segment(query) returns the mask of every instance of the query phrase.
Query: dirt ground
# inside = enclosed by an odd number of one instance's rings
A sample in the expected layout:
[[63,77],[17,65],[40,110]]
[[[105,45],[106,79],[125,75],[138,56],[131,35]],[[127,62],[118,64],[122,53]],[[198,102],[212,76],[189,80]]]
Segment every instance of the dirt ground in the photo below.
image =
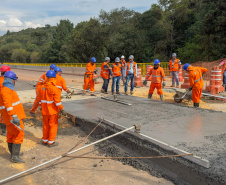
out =
[[[16,85],[16,89],[20,98],[23,103],[28,103],[25,107],[25,111],[28,118],[25,122],[25,138],[22,146],[22,150],[24,153],[23,159],[27,160],[25,164],[12,164],[9,160],[9,154],[7,148],[6,140],[5,136],[0,135],[0,165],[1,169],[0,179],[2,179],[25,170],[29,168],[59,156],[66,152],[74,146],[77,143],[79,139],[86,137],[81,132],[80,128],[72,126],[70,122],[65,118],[61,120],[56,140],[59,142],[59,146],[53,148],[49,148],[40,144],[40,142],[42,135],[42,117],[39,109],[37,112],[37,119],[31,118],[29,114],[30,109],[26,106],[31,104],[35,98],[35,90],[32,84],[36,84],[32,80],[38,80],[42,73],[33,71],[29,72],[22,70],[17,69],[13,71],[19,76],[19,80]],[[162,178],[157,178],[144,171],[135,169],[133,167],[125,165],[119,161],[111,160],[78,159],[65,158],[52,165],[50,165],[35,171],[30,174],[6,183],[9,184],[16,184],[20,185],[29,184],[55,184],[80,184],[84,185],[93,184],[107,184],[111,185],[120,184],[172,184],[174,184]],[[216,100],[202,100],[199,107],[226,112],[226,106],[222,101]],[[82,89],[83,85],[83,76],[63,75],[68,86],[72,89],[72,87]],[[95,147],[91,147],[75,154],[80,155],[87,153],[88,156],[98,156],[100,155]],[[149,87],[141,87],[134,90],[134,96],[147,97]],[[173,97],[175,93],[164,90],[164,101],[174,103]],[[79,99],[91,98],[88,93],[84,96],[74,96],[70,99],[65,99],[65,94],[63,91],[62,96],[62,101],[67,101]],[[102,85],[102,79],[100,83],[95,85],[95,90],[100,92]],[[155,90],[153,97],[153,99],[160,99]],[[124,87],[121,82],[120,88],[120,92],[124,93]],[[192,103],[183,102],[184,105],[192,106]],[[167,80],[167,86],[170,86],[170,82]],[[80,93],[81,91],[73,89],[77,92],[75,93]],[[111,81],[108,89],[111,90]]]

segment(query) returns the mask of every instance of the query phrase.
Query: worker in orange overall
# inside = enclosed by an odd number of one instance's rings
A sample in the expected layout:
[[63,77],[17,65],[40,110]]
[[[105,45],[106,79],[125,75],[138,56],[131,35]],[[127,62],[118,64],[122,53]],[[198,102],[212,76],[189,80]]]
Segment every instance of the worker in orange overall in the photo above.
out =
[[172,58],[169,62],[169,66],[168,66],[171,73],[172,79],[172,86],[170,87],[175,87],[175,80],[176,80],[177,87],[176,85],[176,87],[179,88],[179,73],[178,73],[181,66],[181,62],[180,60],[175,57],[177,57],[176,53],[174,53],[172,54]]
[[207,71],[207,69],[206,68],[198,67],[194,67],[192,66],[188,63],[186,63],[183,67],[183,69],[189,73],[189,80],[191,88],[190,86],[189,90],[191,91],[192,89],[192,100],[194,103],[194,107],[199,107],[199,101],[200,101],[203,88],[203,73],[204,75]]
[[95,73],[97,73],[95,62],[96,64],[96,58],[94,57],[92,57],[90,61],[87,65],[84,78],[84,91],[83,93],[85,94],[89,84],[90,84],[91,97],[92,96],[94,96],[95,89],[94,88],[94,84],[93,73],[97,74]]
[[[35,112],[39,106],[39,98],[40,100],[39,95],[40,89],[44,82],[46,78],[46,73],[44,73],[39,79],[39,80],[36,85],[36,98],[33,104],[32,108],[30,112],[31,116],[35,118]],[[54,68],[57,66],[55,64],[51,64],[50,66],[50,70],[53,70],[54,72]]]
[[[10,67],[6,65],[2,65],[0,69],[1,73],[0,80],[0,90],[1,92],[1,88],[4,81],[4,74],[8,71],[10,71]],[[0,127],[2,131],[2,135],[4,135],[5,137],[6,133],[6,124],[5,126],[4,121],[2,117],[0,117]]]
[[122,79],[124,86],[125,84],[125,76],[124,72],[126,64],[125,57],[123,54],[121,57],[120,64],[121,62],[123,73],[122,71],[121,78]]
[[107,89],[108,91],[108,86],[110,78],[111,71],[111,67],[109,67],[110,58],[108,57],[105,58],[105,63],[104,61],[101,67],[101,77],[102,77],[104,82],[101,90],[102,93],[108,94]]
[[112,95],[114,95],[115,84],[116,86],[116,94],[120,94],[119,90],[120,80],[121,80],[122,66],[121,66],[119,57],[117,57],[115,58],[115,62],[116,63],[112,64],[111,69],[112,67],[112,77],[113,75],[112,84]]
[[162,87],[166,86],[165,85],[165,80],[166,82],[164,71],[162,67],[160,67],[160,61],[157,59],[155,59],[154,62],[154,68],[151,69],[149,73],[146,77],[146,81],[152,74],[152,79],[149,91],[148,98],[150,98],[151,100],[155,87],[157,90],[158,95],[160,95],[160,98],[162,102],[163,100],[163,94]]
[[219,67],[222,66],[223,80],[223,85],[225,88],[225,92],[226,90],[226,60],[223,60],[219,65]]
[[8,148],[11,154],[11,159],[10,157],[11,162],[16,163],[24,163],[25,161],[19,157],[20,153],[21,145],[23,143],[24,135],[24,127],[23,122],[22,120],[26,118],[24,111],[23,106],[15,90],[14,91],[15,82],[18,78],[14,72],[10,71],[9,71],[5,73],[4,77],[4,81],[1,88],[0,101],[0,111],[5,123],[7,131],[7,138]]
[[62,90],[62,88],[65,92],[70,93],[72,92],[67,88],[65,80],[61,75],[62,75],[62,71],[61,68],[57,67],[55,67],[54,70],[56,74],[56,86],[60,92],[61,94]]
[[39,102],[40,100],[41,105],[43,120],[43,133],[42,142],[44,145],[48,145],[50,147],[56,146],[59,144],[55,142],[56,134],[57,136],[58,122],[58,115],[60,111],[60,114],[66,115],[65,111],[63,110],[63,106],[61,102],[61,94],[59,90],[56,86],[56,74],[54,71],[50,70],[46,72],[46,79],[40,90],[40,96]]

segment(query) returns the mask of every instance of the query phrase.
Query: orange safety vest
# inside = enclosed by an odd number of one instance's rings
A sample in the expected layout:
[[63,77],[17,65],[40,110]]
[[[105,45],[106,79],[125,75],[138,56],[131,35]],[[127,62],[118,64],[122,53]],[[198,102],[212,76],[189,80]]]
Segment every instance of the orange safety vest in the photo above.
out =
[[152,68],[151,69],[148,75],[148,79],[152,74],[152,81],[151,79],[152,83],[162,83],[162,81],[166,81],[164,71],[162,67],[158,67],[158,69],[154,70],[156,69]]
[[65,79],[59,75],[57,73],[56,76],[56,86],[60,91],[61,93],[62,91],[62,89],[67,92],[69,91],[69,90],[66,85]]
[[88,63],[86,68],[85,75],[91,75],[92,78],[94,71],[96,67],[95,63],[93,66],[91,63],[92,62]]
[[[136,71],[136,62],[133,62],[133,67],[134,76],[135,78],[136,73],[135,69]],[[126,77],[128,74],[130,66],[130,62],[127,62],[127,70]]]
[[124,60],[120,60],[120,61],[124,70],[126,62],[125,60]]
[[207,72],[207,69],[206,68],[198,67],[189,66],[188,68],[189,78],[190,86],[194,88],[195,89],[203,89],[203,76],[202,78],[203,73]]
[[121,75],[121,65],[119,62],[118,66],[115,62],[113,65],[112,71],[113,75],[117,77]]
[[107,62],[104,62],[101,67],[101,77],[105,79],[109,79],[109,70],[105,70],[104,66],[107,65],[108,69],[109,67],[109,66]]
[[56,79],[54,78],[47,78],[45,82],[40,90],[40,96],[39,103],[41,104],[42,114],[43,115],[53,115],[58,114],[59,110],[62,110],[63,108],[63,106],[61,102],[61,94],[59,90],[55,85],[56,85]]
[[170,67],[170,71],[179,71],[179,61],[181,60],[177,59],[175,60],[173,65],[172,58],[169,62]]
[[11,115],[17,115],[20,120],[22,120],[26,118],[26,116],[24,112],[23,106],[15,90],[11,90],[10,88],[4,86],[3,85],[1,89],[0,100],[0,112],[4,120],[9,119],[13,120],[12,119]]

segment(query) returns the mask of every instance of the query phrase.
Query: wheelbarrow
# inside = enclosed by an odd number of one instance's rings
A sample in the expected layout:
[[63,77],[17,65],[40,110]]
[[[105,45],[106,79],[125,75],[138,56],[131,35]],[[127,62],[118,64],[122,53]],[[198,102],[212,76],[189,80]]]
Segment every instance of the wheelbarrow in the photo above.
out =
[[174,96],[174,101],[177,103],[181,103],[183,99],[184,100],[185,98],[185,100],[190,101],[192,96],[192,92],[187,89],[184,93],[184,91],[181,90],[183,89],[178,89],[174,88],[174,89],[176,93]]

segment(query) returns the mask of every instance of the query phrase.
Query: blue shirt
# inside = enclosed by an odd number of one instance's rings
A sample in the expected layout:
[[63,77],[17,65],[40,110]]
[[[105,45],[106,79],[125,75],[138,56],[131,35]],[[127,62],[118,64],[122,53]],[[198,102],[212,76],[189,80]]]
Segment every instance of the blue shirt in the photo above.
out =
[[[128,73],[129,74],[134,74],[133,67],[133,63],[134,62],[130,63],[130,67]],[[126,77],[127,69],[127,62],[125,66],[125,70],[124,73]],[[137,76],[137,65],[136,63],[135,70],[135,76]]]

